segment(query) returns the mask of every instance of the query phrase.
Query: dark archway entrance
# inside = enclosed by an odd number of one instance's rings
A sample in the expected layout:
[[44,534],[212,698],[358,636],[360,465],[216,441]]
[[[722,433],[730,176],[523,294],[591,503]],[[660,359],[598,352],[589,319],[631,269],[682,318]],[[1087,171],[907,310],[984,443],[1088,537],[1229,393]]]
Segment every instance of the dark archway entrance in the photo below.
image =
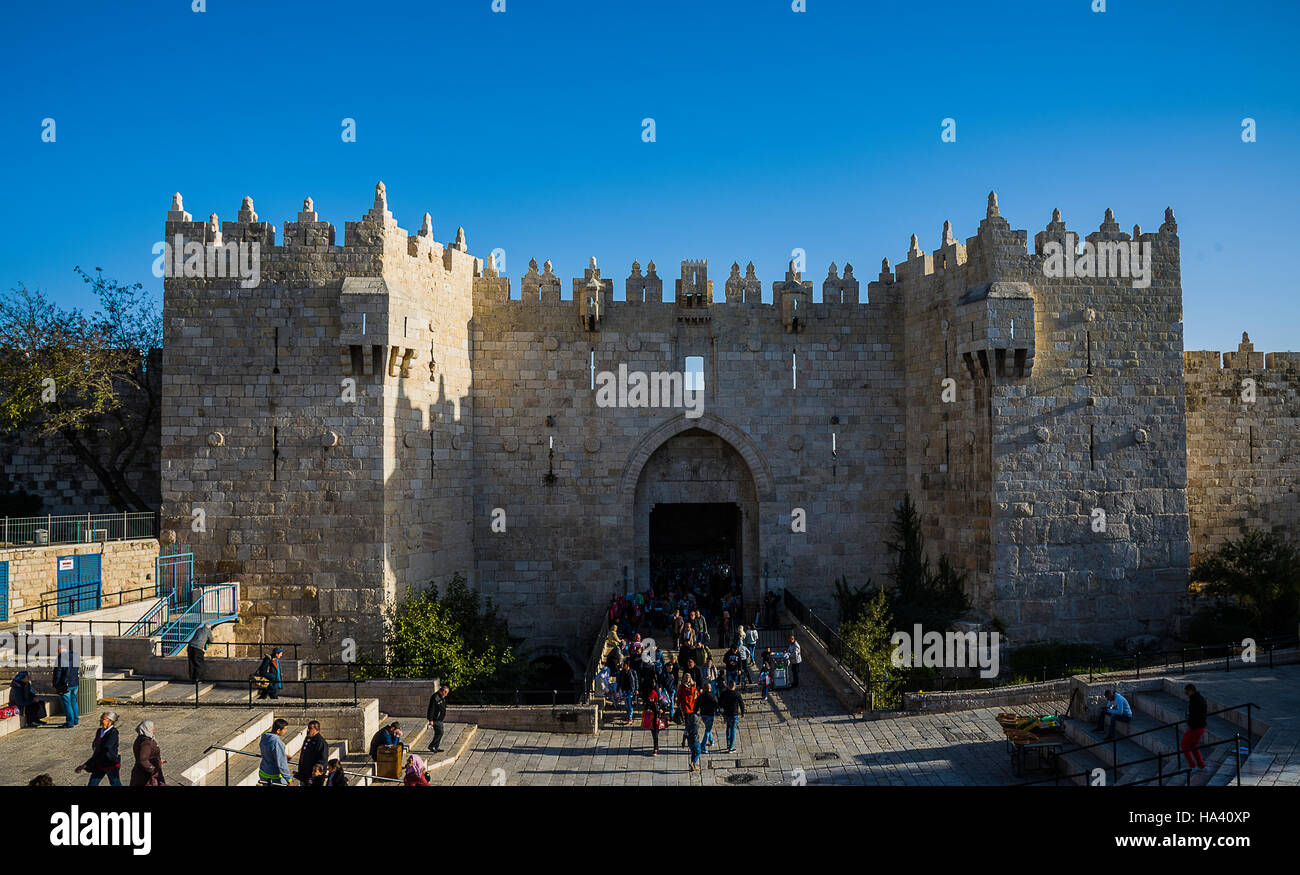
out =
[[651,509],[649,522],[651,578],[653,587],[660,591],[677,583],[701,582],[725,590],[730,582],[741,580],[742,536],[740,507],[734,503],[658,503]]

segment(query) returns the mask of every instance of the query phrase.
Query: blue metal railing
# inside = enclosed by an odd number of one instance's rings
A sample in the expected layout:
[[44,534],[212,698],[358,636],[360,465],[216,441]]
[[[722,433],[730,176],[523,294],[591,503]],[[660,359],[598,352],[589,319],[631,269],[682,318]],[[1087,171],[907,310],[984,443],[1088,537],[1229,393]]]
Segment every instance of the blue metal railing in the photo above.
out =
[[129,628],[126,633],[126,637],[149,637],[155,635],[169,622],[171,612],[174,608],[174,600],[175,594],[173,590],[146,612],[144,616]]
[[237,617],[236,593],[237,587],[233,584],[206,587],[199,598],[183,612],[170,621],[156,634],[161,638],[163,654],[167,656],[176,655],[191,639],[199,627],[206,623],[214,624],[233,620]]

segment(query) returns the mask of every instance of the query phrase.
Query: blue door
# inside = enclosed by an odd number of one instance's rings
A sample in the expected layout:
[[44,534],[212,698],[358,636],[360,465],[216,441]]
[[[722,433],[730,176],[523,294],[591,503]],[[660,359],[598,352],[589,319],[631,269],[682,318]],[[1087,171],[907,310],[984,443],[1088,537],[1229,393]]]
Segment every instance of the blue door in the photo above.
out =
[[99,608],[101,600],[101,557],[98,553],[57,557],[57,615],[61,616]]
[[7,621],[9,617],[8,580],[8,561],[0,562],[0,621]]

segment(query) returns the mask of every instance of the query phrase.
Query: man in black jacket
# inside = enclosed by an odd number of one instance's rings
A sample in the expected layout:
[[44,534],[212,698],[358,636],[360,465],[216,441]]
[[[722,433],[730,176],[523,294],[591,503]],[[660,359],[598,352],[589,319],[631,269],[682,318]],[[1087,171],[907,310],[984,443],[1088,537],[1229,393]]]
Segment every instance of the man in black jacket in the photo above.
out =
[[296,774],[301,786],[311,786],[314,767],[318,764],[325,765],[328,759],[328,744],[321,734],[319,721],[313,720],[307,724],[307,733],[299,754],[299,764]]
[[444,733],[444,724],[447,708],[446,699],[451,689],[445,684],[431,696],[426,715],[430,725],[434,730],[434,735],[428,749],[434,752],[441,752],[440,746]]
[[733,752],[735,748],[739,716],[744,715],[744,706],[742,697],[736,690],[736,681],[729,681],[718,700],[724,717],[727,745],[727,752]]
[[1187,720],[1188,728],[1182,738],[1180,746],[1189,769],[1204,770],[1206,765],[1199,749],[1199,742],[1206,731],[1207,723],[1207,702],[1192,683],[1185,686],[1185,692],[1189,699]]
[[79,656],[60,643],[57,652],[57,662],[52,679],[55,690],[61,697],[65,718],[64,728],[76,727],[79,721],[78,695],[79,677]]

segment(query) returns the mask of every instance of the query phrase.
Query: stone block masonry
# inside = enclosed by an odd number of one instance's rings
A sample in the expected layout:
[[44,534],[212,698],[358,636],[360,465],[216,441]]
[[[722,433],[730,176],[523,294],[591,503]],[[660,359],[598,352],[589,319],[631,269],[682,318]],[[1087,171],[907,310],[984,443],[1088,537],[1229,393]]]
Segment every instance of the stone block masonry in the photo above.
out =
[[[279,242],[247,198],[235,222],[193,222],[176,196],[164,232],[206,248],[234,240],[261,245],[260,285],[245,289],[238,278],[171,277],[166,280],[162,452],[164,537],[193,547],[200,577],[238,576],[243,585],[239,636],[302,642],[314,658],[337,658],[344,638],[378,645],[381,607],[413,587],[444,585],[458,571],[493,599],[529,648],[581,665],[610,594],[649,586],[650,515],[655,506],[716,502],[737,508],[736,565],[748,605],[788,584],[815,610],[830,613],[834,578],[883,582],[894,506],[909,491],[917,503],[934,560],[943,551],[965,572],[978,615],[1000,619],[1016,642],[1050,638],[1110,643],[1137,634],[1169,635],[1184,612],[1193,533],[1265,519],[1278,526],[1295,520],[1294,461],[1281,418],[1257,447],[1276,475],[1268,487],[1250,477],[1251,455],[1210,448],[1237,486],[1209,485],[1201,436],[1221,433],[1220,423],[1194,418],[1222,388],[1183,347],[1179,243],[1172,209],[1155,233],[1122,232],[1110,211],[1086,240],[1094,245],[1139,242],[1151,250],[1151,281],[1046,271],[1047,244],[1071,240],[1059,212],[1027,249],[1027,232],[1010,228],[992,194],[976,233],[962,244],[945,222],[938,250],[923,252],[915,235],[906,259],[862,287],[851,265],[830,265],[819,297],[792,263],[766,304],[753,266],[734,262],[717,300],[706,259],[685,259],[668,301],[654,261],[633,264],[620,301],[594,258],[567,298],[550,262],[530,261],[514,297],[511,280],[468,252],[463,230],[447,245],[435,241],[429,215],[416,235],[397,227],[380,183],[371,212],[346,226],[343,246],[309,200]],[[702,363],[704,415],[689,419],[682,408],[597,405],[593,382],[598,371],[685,374]],[[1280,411],[1293,366],[1290,354],[1272,354],[1276,370],[1259,381]],[[1257,494],[1263,509],[1242,511],[1230,489]]]

